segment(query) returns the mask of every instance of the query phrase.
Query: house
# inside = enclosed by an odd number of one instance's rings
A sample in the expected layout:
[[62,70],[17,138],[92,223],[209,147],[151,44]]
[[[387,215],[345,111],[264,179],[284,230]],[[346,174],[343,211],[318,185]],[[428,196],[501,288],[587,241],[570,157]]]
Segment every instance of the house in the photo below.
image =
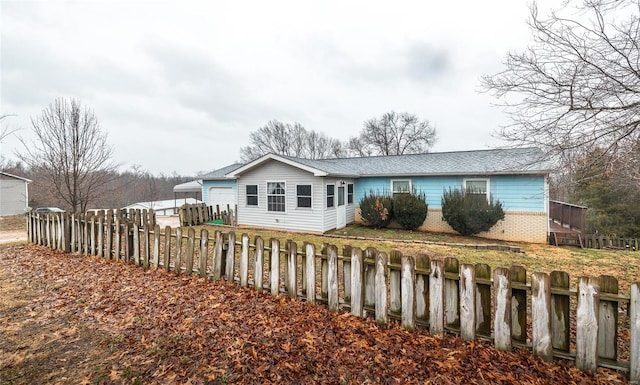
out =
[[0,171],[0,216],[7,216],[18,215],[26,213],[29,209],[28,203],[29,199],[28,192],[28,184],[32,182],[31,180],[4,172]]
[[233,210],[238,202],[237,197],[237,182],[232,178],[228,178],[226,175],[244,165],[240,163],[235,163],[228,166],[213,171],[202,176],[202,200],[212,206],[219,206],[220,211],[226,210],[228,207]]
[[546,243],[548,231],[548,177],[551,167],[540,150],[533,148],[520,148],[434,153],[409,155],[313,160],[270,154],[243,165],[232,165],[203,177],[203,196],[210,205],[217,195],[237,205],[237,223],[241,225],[323,233],[360,220],[357,204],[366,193],[373,192],[389,195],[414,191],[427,195],[428,215],[420,230],[455,233],[442,218],[441,201],[443,190],[472,187],[490,199],[500,200],[506,217],[488,232],[479,235],[487,238]]

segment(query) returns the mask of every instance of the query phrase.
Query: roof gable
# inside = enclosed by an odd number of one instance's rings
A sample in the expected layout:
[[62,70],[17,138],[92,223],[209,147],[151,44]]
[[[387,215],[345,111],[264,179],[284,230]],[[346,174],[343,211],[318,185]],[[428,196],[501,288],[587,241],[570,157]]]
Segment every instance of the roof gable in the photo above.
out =
[[266,162],[272,160],[286,164],[303,170],[311,173],[315,176],[321,177],[330,175],[327,172],[321,169],[317,168],[293,158],[286,157],[274,154],[267,154],[225,175],[230,178],[235,178],[248,171],[260,166]]
[[16,179],[24,181],[27,183],[31,183],[32,181],[32,180],[22,177],[18,176],[8,173],[1,171],[0,172],[0,176],[3,176],[12,179]]

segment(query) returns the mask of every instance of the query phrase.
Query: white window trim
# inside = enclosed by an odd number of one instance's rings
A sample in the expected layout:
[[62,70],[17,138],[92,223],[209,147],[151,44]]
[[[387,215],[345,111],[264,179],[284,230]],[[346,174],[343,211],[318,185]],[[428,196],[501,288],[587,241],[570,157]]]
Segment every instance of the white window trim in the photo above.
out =
[[[295,192],[296,198],[296,209],[303,210],[312,210],[314,201],[313,197],[313,193],[314,187],[312,183],[298,183],[294,185],[296,186],[296,188]],[[298,198],[299,196],[297,190],[297,186],[300,186],[298,185],[305,186],[310,186],[311,188],[310,198],[311,200],[311,206],[309,207],[299,207],[298,204]]]
[[[346,194],[347,196],[346,201],[346,205],[354,205],[355,203],[355,184],[353,183],[347,183],[347,187]],[[352,194],[351,192],[352,198],[352,202],[350,203],[348,202],[348,198],[349,194],[348,189],[349,186],[352,186]]]
[[467,186],[467,182],[476,182],[481,181],[486,182],[486,195],[487,201],[489,204],[491,200],[490,195],[491,197],[490,182],[490,178],[465,178],[463,181],[463,188],[466,192]]
[[410,179],[391,179],[390,184],[391,197],[395,193],[393,188],[394,186],[394,182],[408,182],[409,184],[409,189],[408,193],[410,193],[413,191],[412,188],[412,180]]
[[[265,209],[267,213],[278,214],[282,214],[287,212],[287,182],[282,180],[267,180],[265,183],[266,190],[265,197],[266,201],[266,205]],[[275,196],[280,196],[278,195],[269,194],[269,190],[268,185],[270,183],[282,183],[284,186],[284,195],[283,195],[285,199],[284,204],[284,211],[273,211],[269,210],[269,201],[268,199],[270,195]]]
[[[337,205],[336,198],[337,193],[336,188],[336,183],[327,183],[326,185],[325,183],[324,194],[324,205],[326,209],[335,209]],[[333,204],[332,206],[328,206],[327,201],[329,196],[327,192],[327,188],[328,186],[332,186],[334,187],[333,196]]]

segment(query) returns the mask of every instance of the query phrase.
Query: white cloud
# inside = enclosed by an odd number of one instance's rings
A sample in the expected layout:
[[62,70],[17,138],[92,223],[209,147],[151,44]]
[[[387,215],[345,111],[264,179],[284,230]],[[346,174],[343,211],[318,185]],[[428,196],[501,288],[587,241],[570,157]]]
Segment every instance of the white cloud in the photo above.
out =
[[[76,97],[93,108],[115,149],[116,161],[124,165],[139,164],[153,172],[192,174],[199,170],[211,170],[239,159],[239,148],[247,144],[249,133],[270,120],[298,121],[309,128],[343,139],[356,135],[365,120],[391,110],[413,112],[437,125],[440,139],[434,150],[476,149],[499,143],[489,135],[504,119],[499,110],[490,107],[491,97],[477,92],[481,75],[498,71],[507,50],[525,47],[528,36],[526,3],[510,1],[483,2],[469,1],[432,3],[416,1],[382,2],[241,1],[233,2],[138,1],[123,2],[95,1],[1,2],[1,114],[18,114],[3,124],[28,128],[19,133],[28,136],[29,118],[38,114],[56,97]],[[20,146],[13,136],[2,143],[1,154],[6,156]]]

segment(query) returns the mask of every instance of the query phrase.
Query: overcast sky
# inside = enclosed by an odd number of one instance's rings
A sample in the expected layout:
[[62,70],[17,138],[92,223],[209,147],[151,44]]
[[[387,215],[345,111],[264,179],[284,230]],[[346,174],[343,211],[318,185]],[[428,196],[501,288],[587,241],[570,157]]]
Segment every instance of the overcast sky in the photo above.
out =
[[[392,110],[413,113],[434,123],[439,139],[432,151],[483,149],[501,145],[491,133],[507,120],[490,94],[480,93],[480,76],[500,71],[508,50],[520,51],[531,41],[527,25],[528,3],[520,0],[480,1],[216,1],[208,2],[168,1],[1,1],[1,66],[0,113],[17,115],[3,120],[2,125],[22,129],[16,133],[27,138],[30,134],[30,117],[39,115],[56,97],[77,98],[95,112],[114,149],[115,160],[125,169],[137,164],[154,173],[190,175],[219,168],[240,159],[239,149],[248,144],[249,133],[273,119],[301,123],[306,127],[345,141],[359,132],[364,121]],[[0,145],[2,155],[10,157],[21,146],[14,135]]]

